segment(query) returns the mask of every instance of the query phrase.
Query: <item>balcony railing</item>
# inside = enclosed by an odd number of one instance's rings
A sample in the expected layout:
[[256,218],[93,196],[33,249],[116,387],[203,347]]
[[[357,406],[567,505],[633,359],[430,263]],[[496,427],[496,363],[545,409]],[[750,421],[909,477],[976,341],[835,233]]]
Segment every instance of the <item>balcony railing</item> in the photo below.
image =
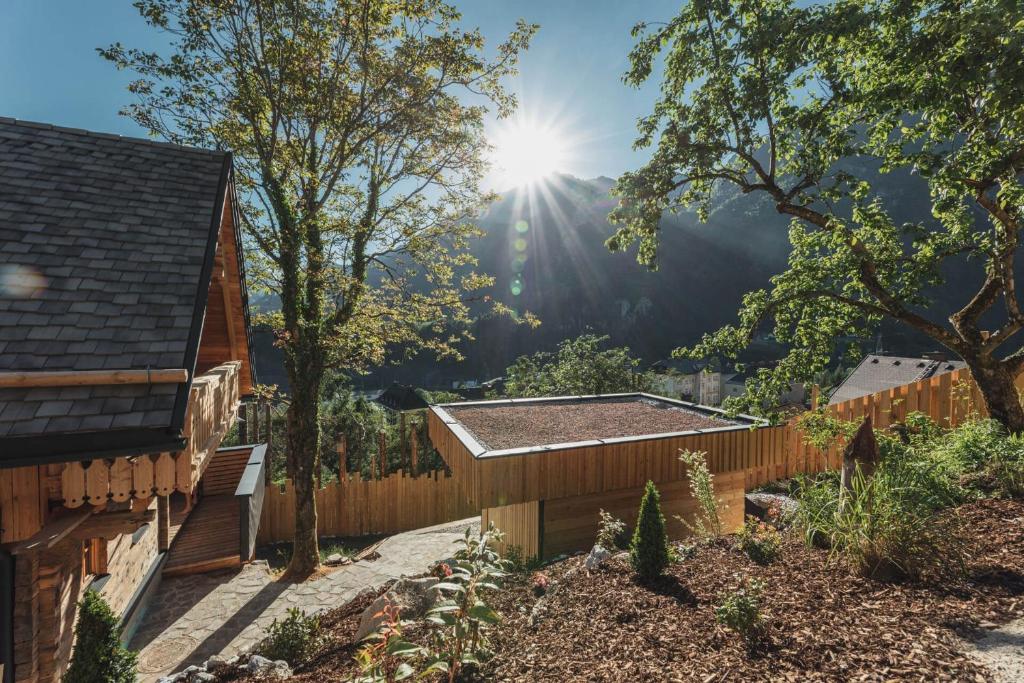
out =
[[66,507],[76,508],[86,502],[99,506],[110,500],[121,502],[134,498],[146,499],[153,495],[168,495],[174,491],[189,494],[193,492],[204,470],[235,419],[240,400],[239,383],[240,361],[233,361],[218,366],[195,378],[193,382],[183,431],[188,440],[186,447],[181,452],[95,460],[85,466],[79,462],[65,463],[60,474],[60,499]]

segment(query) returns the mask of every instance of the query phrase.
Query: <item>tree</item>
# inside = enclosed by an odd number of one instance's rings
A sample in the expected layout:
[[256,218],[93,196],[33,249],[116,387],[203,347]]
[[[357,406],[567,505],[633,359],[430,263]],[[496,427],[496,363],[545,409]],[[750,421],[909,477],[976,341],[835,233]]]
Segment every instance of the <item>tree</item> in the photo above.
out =
[[[734,358],[763,324],[773,324],[776,337],[793,349],[774,371],[762,370],[748,389],[744,407],[755,409],[792,381],[805,381],[824,369],[838,338],[867,335],[883,318],[911,327],[960,355],[971,368],[990,414],[1016,433],[1024,430],[1024,414],[1013,380],[1024,368],[1024,350],[1016,350],[1024,320],[1014,282],[1024,199],[1020,170],[1024,155],[1024,6],[999,0],[956,3],[939,0],[876,0],[805,5],[787,0],[692,0],[667,24],[650,29],[640,24],[626,82],[637,86],[650,77],[660,54],[664,56],[662,91],[652,114],[640,121],[637,147],[656,147],[648,164],[622,177],[615,188],[621,200],[611,216],[618,229],[607,245],[617,251],[639,241],[639,260],[653,266],[662,212],[693,208],[705,221],[715,195],[727,189],[765,199],[781,214],[791,216],[789,269],[773,278],[770,289],[747,294],[737,324],[720,329],[679,354],[697,358],[719,352]],[[917,174],[927,183],[932,216],[912,224],[896,225],[886,207],[886,186],[873,186],[862,178],[869,172]],[[946,320],[930,307],[946,266],[975,263],[980,284]]]
[[568,395],[582,395],[633,392],[648,389],[649,376],[636,370],[640,361],[632,357],[628,347],[604,348],[610,337],[585,334],[577,338],[560,342],[556,353],[539,352],[529,356],[520,356],[506,371],[505,393],[512,397],[530,397]]
[[318,565],[314,476],[318,468],[321,388],[329,370],[353,372],[384,361],[388,349],[402,346],[458,358],[457,341],[468,336],[470,297],[492,281],[474,271],[467,241],[480,233],[469,221],[490,198],[478,185],[486,166],[483,118],[490,107],[505,117],[516,102],[501,86],[536,27],[522,24],[486,59],[480,32],[459,30],[460,13],[440,0],[139,0],[136,4],[147,23],[171,37],[170,56],[114,45],[99,52],[121,68],[133,69],[141,77],[128,88],[139,100],[122,111],[155,134],[173,142],[232,150],[252,286],[278,296],[281,310],[268,316],[282,349],[291,391],[287,417],[288,470],[296,492],[296,521],[291,571],[306,574]]
[[137,655],[124,647],[120,642],[121,628],[118,624],[118,618],[97,591],[87,590],[79,605],[78,620],[75,626],[75,647],[71,662],[62,679],[63,683],[95,683],[99,681],[110,683],[134,683],[136,677]]
[[669,550],[664,517],[660,508],[660,495],[653,482],[648,481],[640,505],[637,522],[630,547],[630,561],[635,571],[642,580],[653,580],[662,574],[669,562]]

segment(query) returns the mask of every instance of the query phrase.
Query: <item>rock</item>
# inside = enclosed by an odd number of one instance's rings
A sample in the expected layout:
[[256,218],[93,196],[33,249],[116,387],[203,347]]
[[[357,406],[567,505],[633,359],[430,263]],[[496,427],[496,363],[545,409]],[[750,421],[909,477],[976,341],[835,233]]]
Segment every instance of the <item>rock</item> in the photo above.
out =
[[286,661],[282,660],[277,660],[273,662],[273,668],[269,671],[270,679],[286,679],[292,677],[292,670]]
[[342,563],[344,556],[339,553],[334,553],[326,557],[325,564],[330,565],[338,565]]
[[[797,510],[798,504],[793,498],[782,494],[760,493],[750,493],[745,496],[745,515],[753,516],[762,520],[771,521],[777,526],[784,526]],[[778,510],[779,518],[775,520],[766,520],[769,510],[774,508]]]
[[253,655],[250,658],[246,666],[247,670],[252,673],[263,673],[268,672],[275,667],[275,662],[259,655]]
[[593,546],[585,561],[584,567],[589,571],[594,571],[601,567],[612,555],[613,553],[598,544]]
[[205,667],[207,671],[214,672],[233,666],[238,663],[239,659],[238,655],[227,658],[220,655],[213,655],[206,662]]
[[400,619],[414,620],[421,617],[438,602],[441,597],[440,590],[435,587],[440,580],[434,576],[414,579],[400,579],[385,593],[379,597],[362,613],[358,630],[354,641],[360,641],[377,630],[385,620],[384,609],[390,605],[398,606]]
[[196,673],[189,679],[190,683],[212,683],[217,681],[217,677],[210,673],[203,671]]

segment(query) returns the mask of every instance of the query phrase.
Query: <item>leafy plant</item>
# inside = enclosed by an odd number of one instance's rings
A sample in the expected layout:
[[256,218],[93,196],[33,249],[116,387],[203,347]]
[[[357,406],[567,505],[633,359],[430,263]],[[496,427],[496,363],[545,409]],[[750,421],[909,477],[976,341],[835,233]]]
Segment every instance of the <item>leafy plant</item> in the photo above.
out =
[[530,572],[543,565],[542,559],[535,555],[527,557],[524,552],[521,545],[515,544],[506,546],[504,553],[504,558],[506,561],[506,567],[509,572],[515,574],[524,574]]
[[765,565],[769,564],[777,558],[781,551],[782,537],[777,528],[752,516],[748,516],[744,525],[737,537],[739,547],[751,560],[759,564]]
[[764,586],[763,582],[755,579],[745,581],[736,589],[726,594],[722,602],[715,610],[715,615],[717,622],[739,634],[748,644],[756,642],[763,634],[765,622],[761,609],[761,596]]
[[289,609],[285,618],[279,622],[276,618],[266,630],[265,637],[253,651],[271,660],[284,660],[294,665],[307,661],[319,648],[324,641],[320,619],[317,615],[308,616],[296,607]]
[[79,604],[78,621],[75,627],[75,645],[70,665],[62,679],[63,683],[133,683],[136,679],[137,655],[124,647],[120,642],[121,629],[117,617],[99,594],[88,589]]
[[391,683],[405,679],[415,674],[415,669],[410,662],[424,653],[423,648],[407,641],[402,636],[402,628],[406,624],[399,619],[400,610],[397,605],[388,604],[374,617],[384,617],[377,631],[366,638],[366,644],[358,650],[355,658],[360,667],[361,675],[355,679],[355,683]]
[[964,565],[964,551],[957,517],[953,512],[936,510],[934,494],[915,467],[895,466],[883,460],[881,467],[869,479],[857,468],[841,511],[839,487],[827,479],[805,479],[796,520],[808,540],[829,547],[833,558],[841,558],[863,575],[884,580],[921,578],[927,575],[944,576],[962,572]]
[[546,593],[550,584],[550,579],[544,572],[536,572],[533,576],[531,582],[531,586],[534,594],[539,597]]
[[715,494],[713,482],[714,477],[707,466],[706,453],[686,450],[680,450],[680,460],[687,465],[687,475],[691,492],[698,504],[699,510],[693,523],[680,516],[676,517],[683,525],[700,538],[719,538],[722,534],[722,525],[719,513],[719,506]]
[[446,597],[427,613],[426,621],[438,627],[433,634],[431,651],[429,652],[424,673],[439,672],[446,674],[449,681],[454,681],[464,666],[478,664],[489,656],[486,637],[487,629],[499,622],[500,616],[483,600],[488,590],[498,590],[500,580],[507,574],[508,562],[500,557],[492,546],[502,540],[502,533],[491,523],[486,531],[475,537],[468,529],[461,542],[463,546],[455,554],[451,567],[451,576],[435,585]]
[[643,580],[651,580],[661,575],[669,563],[669,550],[664,517],[660,508],[660,495],[653,482],[648,481],[641,502],[637,521],[630,548],[630,561],[638,576]]
[[598,533],[596,539],[596,544],[609,551],[613,551],[616,549],[622,549],[628,545],[628,538],[626,535],[626,525],[622,520],[615,517],[603,509],[599,509],[599,522]]

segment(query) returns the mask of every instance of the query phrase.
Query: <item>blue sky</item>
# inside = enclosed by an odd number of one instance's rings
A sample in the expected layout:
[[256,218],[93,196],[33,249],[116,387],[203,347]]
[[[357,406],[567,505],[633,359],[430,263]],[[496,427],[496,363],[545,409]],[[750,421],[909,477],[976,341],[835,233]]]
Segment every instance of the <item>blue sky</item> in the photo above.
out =
[[[637,92],[621,83],[631,45],[630,28],[639,20],[659,21],[671,17],[680,0],[523,0],[517,1],[469,0],[456,3],[463,12],[466,26],[479,26],[491,45],[501,40],[521,17],[542,27],[521,65],[521,75],[508,85],[519,93],[523,116],[548,124],[571,139],[561,170],[583,177],[614,176],[643,162],[645,154],[631,151],[636,119],[650,110],[657,92],[656,82]],[[131,46],[157,48],[164,40],[142,22],[129,0],[1,0],[0,15],[0,115],[127,135],[145,134],[132,122],[117,115],[118,108],[130,100],[125,88],[131,74],[119,72],[98,57],[94,48],[118,41]]]

